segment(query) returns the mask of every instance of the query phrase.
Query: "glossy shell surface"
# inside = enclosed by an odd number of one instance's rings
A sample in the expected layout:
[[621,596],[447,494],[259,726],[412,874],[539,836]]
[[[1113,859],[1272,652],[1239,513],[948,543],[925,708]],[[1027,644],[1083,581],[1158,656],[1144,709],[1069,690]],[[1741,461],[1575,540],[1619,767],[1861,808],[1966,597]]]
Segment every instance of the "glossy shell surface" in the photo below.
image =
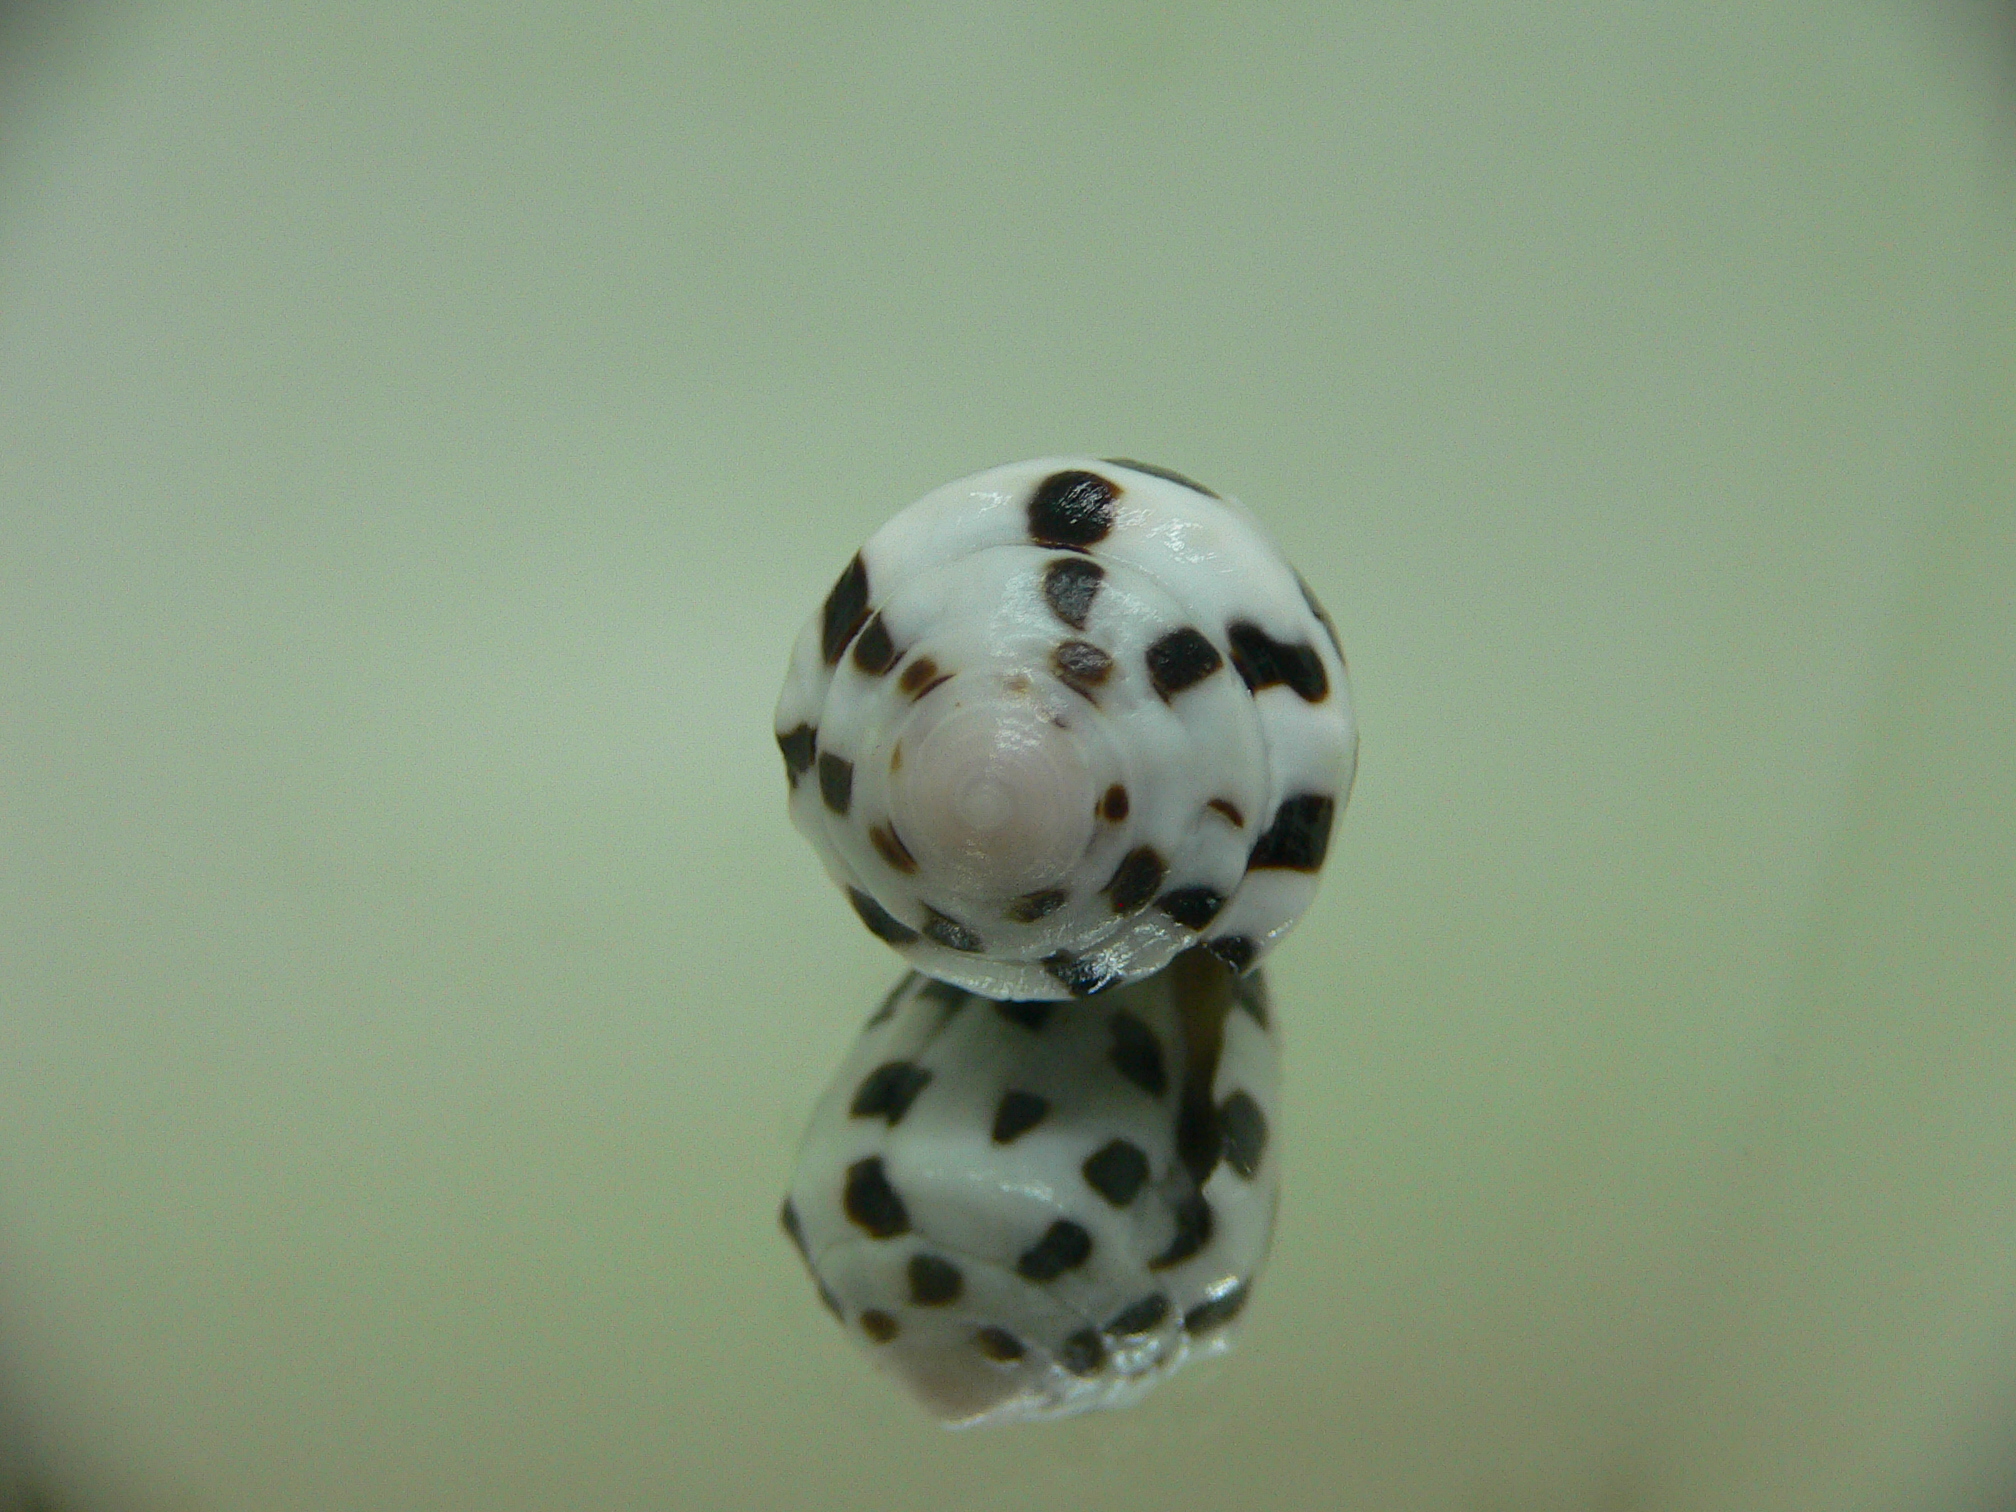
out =
[[1239,971],[1255,965],[1307,909],[1353,774],[1357,741],[1343,657],[1327,615],[1247,510],[1181,477],[1140,463],[1063,457],[1002,466],[943,487],[891,518],[849,563],[798,639],[774,720],[794,818],[866,926],[929,975],[1002,999],[1079,997],[1152,974],[1198,943]]

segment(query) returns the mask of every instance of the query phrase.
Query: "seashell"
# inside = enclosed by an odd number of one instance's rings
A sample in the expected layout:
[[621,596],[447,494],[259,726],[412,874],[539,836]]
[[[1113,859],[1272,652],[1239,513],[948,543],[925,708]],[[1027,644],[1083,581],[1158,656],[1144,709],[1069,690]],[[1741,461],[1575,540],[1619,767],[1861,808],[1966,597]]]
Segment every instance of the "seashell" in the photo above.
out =
[[1080,997],[1152,974],[1198,943],[1240,972],[1256,964],[1305,912],[1354,771],[1356,738],[1343,657],[1328,616],[1244,507],[1163,469],[1128,461],[1049,458],[998,467],[940,488],[889,520],[854,557],[799,637],[775,716],[794,818],[866,926],[926,974],[999,999]]
[[890,993],[829,1085],[811,1120],[780,1217],[828,1309],[937,1416],[955,1425],[1043,1418],[1132,1403],[1186,1362],[1225,1350],[1268,1249],[1278,1198],[1280,1160],[1270,1135],[1277,1121],[1280,1061],[1261,974],[1238,977],[1203,950],[1191,950],[1162,972],[1078,1006],[1047,1001],[994,1002],[912,972]]

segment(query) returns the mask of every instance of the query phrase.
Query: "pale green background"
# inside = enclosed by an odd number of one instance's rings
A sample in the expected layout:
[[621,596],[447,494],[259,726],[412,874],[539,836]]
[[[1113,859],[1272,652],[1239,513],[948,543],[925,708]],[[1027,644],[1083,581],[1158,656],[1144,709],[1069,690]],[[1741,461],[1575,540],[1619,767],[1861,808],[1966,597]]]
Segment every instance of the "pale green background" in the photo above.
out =
[[[2016,1483],[2016,523],[2012,38],[1982,8],[1881,5],[1202,4],[340,5],[248,0],[13,13],[0,78],[0,1336],[12,1450],[68,1506],[90,1509],[1345,1508],[1503,1512],[1983,1506]],[[768,713],[790,638],[861,537],[926,488],[990,463],[1058,449],[1129,453],[1183,469],[1253,504],[1330,605],[1351,656],[1364,760],[1322,894],[1274,973],[1288,1039],[1287,1205],[1241,1348],[1123,1415],[963,1436],[935,1430],[831,1326],[773,1221],[802,1116],[896,963],[861,930],[787,823]]]

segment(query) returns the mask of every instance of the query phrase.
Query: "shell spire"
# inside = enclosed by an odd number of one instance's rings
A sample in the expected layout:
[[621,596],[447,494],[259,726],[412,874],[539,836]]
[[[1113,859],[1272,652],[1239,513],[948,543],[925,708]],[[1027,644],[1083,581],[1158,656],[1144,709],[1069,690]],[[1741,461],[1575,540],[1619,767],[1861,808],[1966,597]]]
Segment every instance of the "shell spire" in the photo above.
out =
[[853,558],[799,637],[775,718],[794,817],[867,927],[929,975],[997,999],[1077,998],[1150,975],[1199,943],[1238,972],[1255,965],[1306,909],[1354,771],[1356,736],[1342,654],[1327,616],[1248,511],[1179,475],[1130,461],[1050,458],[998,467],[940,488],[889,520]]

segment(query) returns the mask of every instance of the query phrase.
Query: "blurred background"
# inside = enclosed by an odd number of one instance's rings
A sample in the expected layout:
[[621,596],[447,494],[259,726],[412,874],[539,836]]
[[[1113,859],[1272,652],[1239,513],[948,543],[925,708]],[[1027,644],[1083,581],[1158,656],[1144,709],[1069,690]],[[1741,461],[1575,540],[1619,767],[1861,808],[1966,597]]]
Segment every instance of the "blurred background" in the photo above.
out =
[[[2002,6],[1875,4],[802,3],[797,5],[81,3],[0,8],[0,1507],[88,1512],[747,1507],[784,1508],[1980,1509],[2016,1506],[2016,39]],[[1120,1415],[958,1436],[933,1427],[831,1326],[774,1221],[803,1117],[898,962],[862,931],[787,821],[769,714],[791,638],[861,538],[931,486],[998,461],[1064,451],[1146,457],[1248,501],[1329,605],[1351,658],[1364,758],[1319,901],[1272,968],[1287,1044],[1286,1207],[1239,1349]]]

